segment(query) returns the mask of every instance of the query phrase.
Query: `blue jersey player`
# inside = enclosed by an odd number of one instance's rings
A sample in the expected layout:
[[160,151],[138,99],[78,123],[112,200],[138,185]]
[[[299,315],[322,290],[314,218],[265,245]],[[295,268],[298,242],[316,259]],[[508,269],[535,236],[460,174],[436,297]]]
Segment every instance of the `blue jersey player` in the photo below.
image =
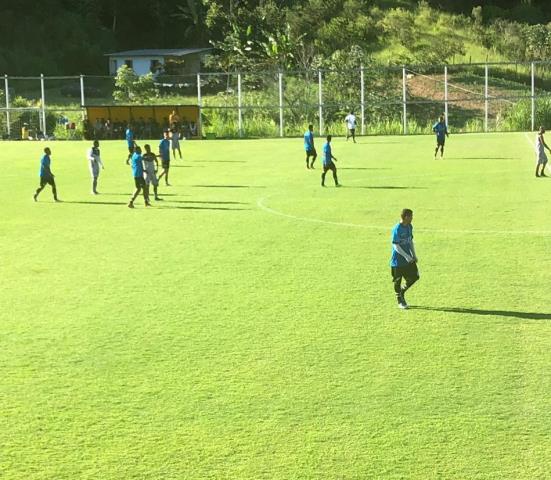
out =
[[[401,213],[401,221],[392,229],[392,255],[390,263],[392,279],[399,308],[406,309],[408,308],[405,298],[405,292],[420,278],[417,265],[418,260],[416,254],[413,239],[413,229],[412,225],[413,213],[412,209],[403,209]],[[405,279],[405,284],[402,288],[402,279]]]
[[440,116],[438,121],[433,126],[433,131],[436,135],[436,139],[437,143],[435,151],[435,159],[437,156],[439,148],[441,152],[441,159],[443,156],[446,137],[449,136],[447,127],[444,116]]
[[[314,141],[313,126],[311,123],[308,127],[308,131],[304,135],[304,146],[306,154],[306,169],[314,169],[314,164],[317,157],[317,153],[314,145]],[[309,158],[312,157],[311,163],[309,165]]]
[[132,172],[134,179],[136,189],[128,205],[129,208],[134,208],[134,202],[140,193],[141,191],[143,194],[145,205],[147,207],[151,206],[149,199],[149,191],[148,186],[145,181],[144,176],[143,159],[141,149],[139,146],[136,146],[132,155],[131,160],[131,164]]
[[52,174],[50,166],[51,164],[51,150],[47,146],[44,150],[44,154],[41,158],[40,163],[40,169],[39,173],[40,181],[39,187],[33,196],[34,201],[36,202],[40,193],[45,187],[48,183],[51,186],[54,199],[55,202],[59,202],[56,186],[53,173]]
[[125,132],[125,140],[127,144],[128,150],[128,155],[126,163],[129,164],[132,156],[134,152],[135,144],[135,139],[133,130],[131,125],[129,123]]
[[164,175],[165,178],[165,185],[170,186],[168,181],[168,177],[170,165],[170,152],[171,146],[169,136],[169,132],[165,130],[163,134],[163,138],[159,144],[159,155],[161,158],[162,171],[158,178],[159,182]]
[[332,136],[328,134],[327,141],[323,148],[323,171],[321,177],[321,186],[325,188],[325,178],[327,171],[331,170],[332,172],[335,184],[336,187],[340,187],[337,177],[337,170],[334,161],[338,160],[332,155],[332,151],[331,144]]

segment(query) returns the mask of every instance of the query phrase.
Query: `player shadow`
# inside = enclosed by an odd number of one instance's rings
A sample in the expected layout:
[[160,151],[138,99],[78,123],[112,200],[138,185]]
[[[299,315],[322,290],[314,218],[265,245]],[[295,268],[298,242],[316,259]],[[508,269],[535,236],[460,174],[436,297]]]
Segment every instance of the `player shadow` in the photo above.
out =
[[445,157],[445,159],[452,160],[517,160],[520,158],[518,157]]
[[201,201],[181,200],[167,200],[171,203],[193,204],[203,204],[224,205],[249,205],[249,204],[245,202],[231,201]]
[[205,168],[205,166],[201,165],[176,165],[172,164],[171,163],[170,168]]
[[63,201],[63,203],[75,204],[90,205],[125,205],[128,203],[124,202],[120,202],[100,201]]
[[162,209],[168,209],[191,210],[204,210],[227,211],[239,211],[252,210],[249,208],[239,208],[220,206],[199,206],[195,205],[181,206],[174,206],[162,205],[155,208]]
[[380,167],[340,167],[339,170],[390,170],[390,168]]
[[267,188],[264,186],[259,186],[239,185],[192,185],[192,187],[199,188]]
[[195,163],[247,163],[247,161],[239,160],[196,160],[192,162]]
[[502,310],[472,309],[474,308],[436,307],[410,306],[411,309],[442,312],[447,313],[454,313],[475,315],[488,316],[500,316],[514,318],[534,320],[551,320],[551,314],[547,313],[526,312]]
[[[131,197],[133,193],[134,192],[130,192],[128,193],[104,193],[100,194],[103,195],[108,196],[106,195],[113,196],[120,196]],[[168,193],[164,193],[160,192],[159,195],[160,196],[162,197],[167,196],[189,196],[187,195],[181,195]]]
[[395,190],[414,189],[427,189],[427,187],[418,187],[414,186],[410,187],[402,186],[349,186],[346,188],[361,189],[375,189],[392,190],[397,189]]

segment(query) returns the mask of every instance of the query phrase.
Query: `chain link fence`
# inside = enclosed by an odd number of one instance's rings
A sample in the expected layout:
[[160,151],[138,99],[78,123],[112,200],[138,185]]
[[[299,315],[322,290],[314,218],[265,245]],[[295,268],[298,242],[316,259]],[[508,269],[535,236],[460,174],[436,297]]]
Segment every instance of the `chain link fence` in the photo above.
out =
[[[390,67],[372,66],[347,70],[308,70],[277,72],[264,71],[215,73],[211,72],[189,75],[160,75],[155,78],[156,97],[143,102],[144,108],[148,105],[197,105],[200,109],[200,130],[205,138],[278,137],[302,135],[310,123],[321,134],[343,135],[346,131],[344,116],[353,111],[358,119],[357,134],[431,134],[433,124],[441,114],[445,116],[452,132],[524,131],[551,124],[551,62],[503,63]],[[4,76],[0,81],[0,137],[6,139],[51,137],[62,138],[81,138],[85,129],[85,106],[117,105],[115,78],[111,76],[40,77],[18,77]]]

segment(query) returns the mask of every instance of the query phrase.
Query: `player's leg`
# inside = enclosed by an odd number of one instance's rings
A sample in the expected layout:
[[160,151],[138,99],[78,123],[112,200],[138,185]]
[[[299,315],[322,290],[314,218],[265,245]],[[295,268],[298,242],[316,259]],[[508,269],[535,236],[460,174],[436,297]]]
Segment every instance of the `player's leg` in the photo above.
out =
[[306,151],[306,168],[308,169],[310,168],[309,163],[309,159],[310,155],[309,151]]
[[310,168],[313,169],[314,169],[314,164],[317,158],[317,153],[315,149],[314,149],[312,153],[312,160],[310,164]]
[[445,144],[443,142],[440,147],[441,157],[442,158],[443,158],[444,152],[444,148]]
[[184,158],[182,156],[182,154],[181,149],[179,145],[177,149],[178,150],[179,156],[180,159]]
[[136,177],[135,180],[135,190],[128,205],[129,208],[134,208],[134,202],[140,193],[142,189],[141,185],[138,179]]
[[328,170],[327,166],[325,165],[323,165],[323,171],[321,175],[321,186],[324,187],[325,185],[325,180],[326,174]]
[[353,142],[354,143],[356,143],[355,136],[355,129],[352,129],[351,131]]
[[39,186],[34,195],[33,196],[34,201],[37,201],[38,197],[38,196],[40,193],[45,187],[47,183],[42,177],[41,177]]
[[347,142],[350,136],[350,129],[347,128],[346,140]]
[[331,167],[331,168],[333,176],[334,182],[335,182],[335,186],[339,186],[337,175],[337,169],[335,165],[333,163]]
[[536,166],[535,176],[538,177],[540,177],[539,170],[540,172],[540,163],[541,162],[537,161]]
[[51,178],[48,183],[49,183],[52,189],[52,193],[55,201],[59,201],[57,194],[57,190],[54,178]]
[[401,288],[402,280],[402,272],[400,267],[391,267],[391,273],[393,285],[397,301],[400,307],[404,302],[402,295],[402,286]]
[[149,199],[149,186],[145,181],[143,182],[142,191],[144,199],[144,202],[146,206],[150,206],[151,205]]
[[404,304],[408,305],[405,299],[405,293],[420,279],[419,275],[418,268],[416,263],[410,263],[404,270],[405,286],[401,290],[401,294]]
[[546,167],[547,163],[547,161],[544,161],[542,164],[540,175],[540,177],[545,177],[548,175],[545,175],[544,171]]

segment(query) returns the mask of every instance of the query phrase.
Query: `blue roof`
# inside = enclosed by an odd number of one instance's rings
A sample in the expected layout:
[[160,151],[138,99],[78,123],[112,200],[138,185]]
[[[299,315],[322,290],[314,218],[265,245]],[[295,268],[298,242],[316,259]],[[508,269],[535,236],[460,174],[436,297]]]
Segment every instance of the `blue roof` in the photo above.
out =
[[104,56],[125,57],[138,57],[161,56],[183,56],[200,53],[206,52],[212,50],[212,48],[193,48],[189,49],[148,49],[132,50],[110,53]]

